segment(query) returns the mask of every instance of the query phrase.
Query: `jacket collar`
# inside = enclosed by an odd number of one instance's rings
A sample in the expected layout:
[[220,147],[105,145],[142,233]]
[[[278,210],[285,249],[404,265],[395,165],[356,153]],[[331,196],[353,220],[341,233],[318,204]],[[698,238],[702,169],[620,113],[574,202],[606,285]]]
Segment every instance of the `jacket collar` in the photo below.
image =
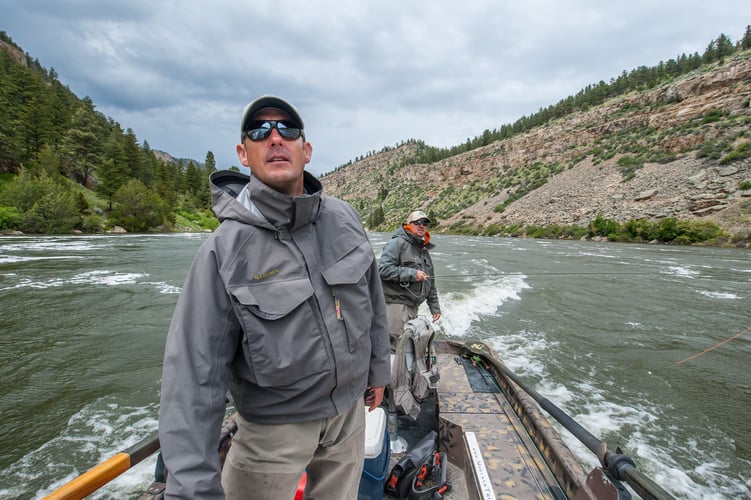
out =
[[286,229],[290,231],[314,221],[318,214],[322,188],[321,183],[311,174],[304,172],[304,194],[297,196],[289,196],[278,192],[260,181],[252,175],[248,185],[250,200],[260,212],[264,218],[278,229]]
[[397,230],[392,237],[393,238],[401,237],[419,248],[423,248],[430,249],[434,248],[434,244],[430,243],[430,235],[427,230],[425,239],[421,239],[420,237],[408,230],[407,225],[403,224],[401,228],[397,229]]
[[254,177],[234,171],[218,171],[211,175],[213,210],[219,220],[230,219],[271,229],[290,231],[316,220],[322,200],[322,183],[311,174],[304,170],[304,194],[297,196],[290,196],[277,192]]

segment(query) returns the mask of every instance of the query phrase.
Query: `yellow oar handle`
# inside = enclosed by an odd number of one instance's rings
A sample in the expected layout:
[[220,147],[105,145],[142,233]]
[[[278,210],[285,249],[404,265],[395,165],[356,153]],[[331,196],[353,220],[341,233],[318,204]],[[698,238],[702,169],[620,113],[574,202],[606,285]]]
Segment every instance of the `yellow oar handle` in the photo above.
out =
[[43,500],[78,500],[83,498],[109,482],[159,449],[159,442],[156,434],[143,440],[137,444],[97,465],[43,498]]
[[65,500],[80,499],[93,492],[130,468],[130,456],[122,451],[113,457],[99,464],[53,492],[49,495],[44,497],[44,500]]

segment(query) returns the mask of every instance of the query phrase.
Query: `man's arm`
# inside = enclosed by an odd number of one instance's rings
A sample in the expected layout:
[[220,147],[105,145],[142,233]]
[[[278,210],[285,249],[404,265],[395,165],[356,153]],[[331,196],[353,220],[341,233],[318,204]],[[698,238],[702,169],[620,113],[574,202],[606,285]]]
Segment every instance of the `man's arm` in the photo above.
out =
[[[370,332],[372,348],[368,380],[368,386],[375,389],[379,388],[375,395],[383,397],[383,387],[391,382],[390,355],[390,345],[384,293],[379,275],[379,270],[374,259],[368,272],[368,277],[373,314],[373,319]],[[374,405],[379,405],[380,401]]]
[[214,252],[200,250],[187,277],[168,332],[165,350],[160,407],[159,434],[163,458],[168,472],[166,498],[180,498],[225,499],[220,482],[221,475],[217,450],[221,426],[224,415],[229,366],[239,342],[239,332],[228,296],[219,277]]
[[400,257],[399,238],[392,238],[385,245],[382,252],[378,268],[381,279],[385,281],[399,282],[416,281],[416,270],[408,267],[401,266]]

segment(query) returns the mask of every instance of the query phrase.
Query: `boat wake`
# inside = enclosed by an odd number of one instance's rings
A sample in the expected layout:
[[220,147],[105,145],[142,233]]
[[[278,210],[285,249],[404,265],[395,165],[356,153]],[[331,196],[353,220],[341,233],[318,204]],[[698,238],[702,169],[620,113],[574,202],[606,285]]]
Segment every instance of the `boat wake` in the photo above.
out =
[[[120,405],[109,396],[94,402],[73,415],[59,434],[11,465],[0,474],[0,498],[32,498],[39,499],[72,480],[85,471],[77,468],[74,464],[88,463],[92,466],[109,458],[125,448],[134,445],[157,429],[158,405],[154,404],[141,407]],[[95,499],[128,498],[142,491],[144,485],[152,481],[156,455],[136,465],[126,474],[121,475],[87,498]],[[30,483],[47,485],[34,493],[29,488]],[[49,482],[51,478],[56,478],[54,482]]]

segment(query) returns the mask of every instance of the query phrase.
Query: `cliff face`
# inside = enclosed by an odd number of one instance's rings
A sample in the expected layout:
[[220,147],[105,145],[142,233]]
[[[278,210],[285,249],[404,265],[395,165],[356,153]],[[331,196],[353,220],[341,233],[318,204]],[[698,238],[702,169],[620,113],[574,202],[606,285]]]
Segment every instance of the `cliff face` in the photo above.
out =
[[3,50],[9,54],[20,64],[27,66],[26,56],[22,50],[15,47],[1,40],[0,41],[0,50]]
[[481,231],[492,224],[586,225],[598,215],[624,222],[631,219],[672,217],[683,220],[711,220],[732,233],[751,231],[751,157],[729,162],[728,153],[745,151],[751,141],[751,58],[747,53],[705,73],[693,73],[654,89],[620,96],[586,111],[581,111],[519,135],[431,164],[402,164],[417,146],[412,143],[355,163],[322,178],[327,192],[352,202],[365,218],[378,205],[385,211],[386,225],[397,224],[408,211],[418,208],[437,214],[441,225],[438,230],[460,224]]

